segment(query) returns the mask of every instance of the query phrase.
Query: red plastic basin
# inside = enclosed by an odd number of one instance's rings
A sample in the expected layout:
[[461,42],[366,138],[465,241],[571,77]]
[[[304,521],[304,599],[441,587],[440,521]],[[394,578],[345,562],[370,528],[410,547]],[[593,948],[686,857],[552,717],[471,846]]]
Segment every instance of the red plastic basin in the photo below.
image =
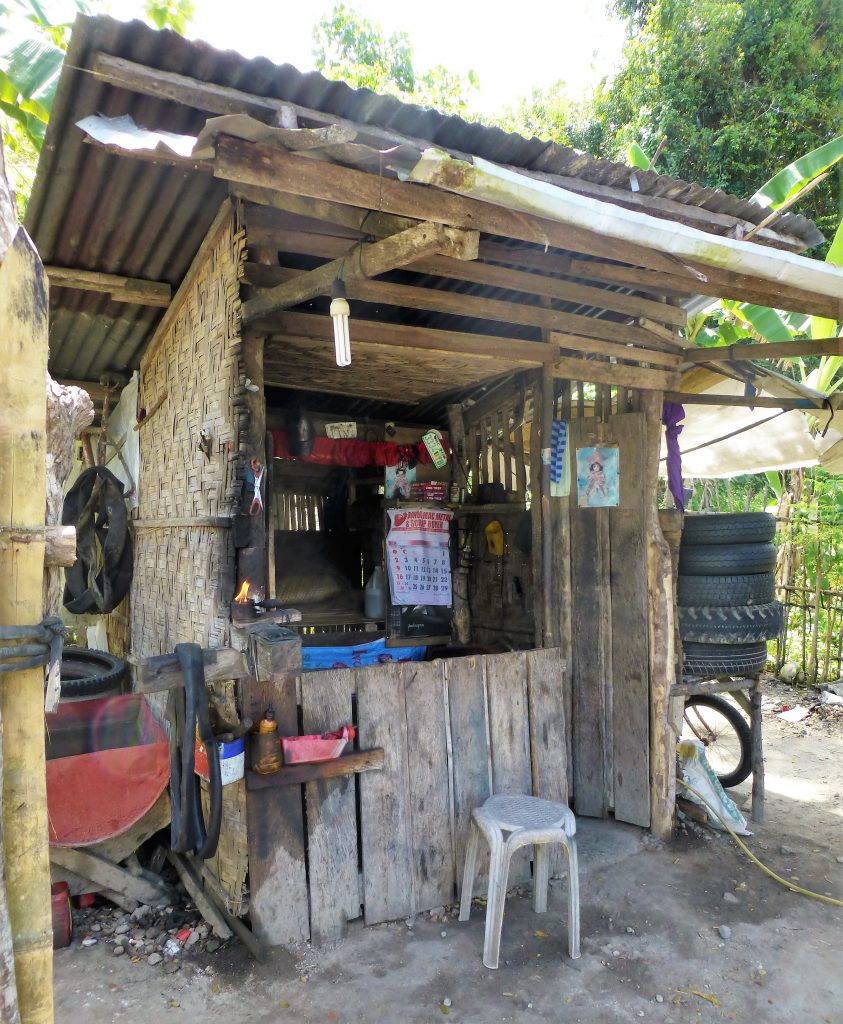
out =
[[56,713],[47,716],[47,793],[50,844],[61,846],[82,846],[96,843],[120,834],[140,820],[154,805],[169,783],[169,753],[167,736],[142,695],[122,695],[61,704]]

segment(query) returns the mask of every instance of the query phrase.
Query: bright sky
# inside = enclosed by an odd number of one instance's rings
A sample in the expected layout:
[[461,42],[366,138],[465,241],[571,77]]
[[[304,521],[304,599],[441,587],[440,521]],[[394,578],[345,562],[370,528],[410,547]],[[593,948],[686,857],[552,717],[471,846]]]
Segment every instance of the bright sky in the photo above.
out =
[[[423,70],[438,63],[458,73],[474,69],[480,79],[476,105],[482,113],[492,113],[530,93],[534,86],[546,86],[562,78],[567,84],[570,95],[575,96],[610,71],[617,61],[623,41],[623,25],[606,17],[606,0],[519,0],[511,6],[490,0],[483,4],[461,0],[428,0],[411,4],[403,0],[351,0],[350,5],[381,26],[387,34],[397,30],[407,31],[414,48],[417,66]],[[320,17],[333,7],[333,0],[236,0],[235,4],[214,0],[195,0],[196,14],[187,34],[192,38],[202,38],[220,49],[234,49],[247,57],[264,56],[278,63],[290,63],[302,70],[313,70],[312,29]],[[110,0],[112,16],[130,20],[138,11],[141,0]]]

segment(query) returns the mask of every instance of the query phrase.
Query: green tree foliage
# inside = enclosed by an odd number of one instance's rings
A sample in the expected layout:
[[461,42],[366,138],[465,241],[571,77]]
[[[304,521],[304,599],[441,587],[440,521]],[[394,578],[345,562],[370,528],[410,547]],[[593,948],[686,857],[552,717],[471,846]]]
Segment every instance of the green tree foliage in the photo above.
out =
[[[0,3],[0,125],[7,154],[7,171],[18,198],[21,217],[34,180],[38,157],[43,141],[72,28],[71,18],[75,13],[92,14],[105,10],[107,5],[101,0],[74,0],[62,3],[57,0],[13,0],[9,3]],[[193,0],[144,0],[143,15],[158,28],[170,28],[183,34],[194,13]]]
[[[668,142],[658,165],[668,173],[745,196],[754,194],[759,179],[839,135],[843,126],[843,6],[839,0],[618,0],[614,8],[633,19],[620,72],[597,90],[589,115],[579,124],[568,126],[567,137],[589,152],[616,160],[633,141],[651,153],[665,134]],[[800,203],[799,210],[814,218],[826,233],[833,233],[840,216],[840,178],[836,173]]]
[[507,131],[515,132],[529,138],[550,139],[564,145],[572,145],[574,128],[582,113],[581,106],[571,99],[563,79],[546,88],[534,88],[530,96],[522,98],[514,105],[507,108],[494,119],[486,118],[487,122],[493,123]]
[[387,36],[380,25],[371,22],[353,8],[337,2],[331,12],[321,18],[314,30],[316,68],[328,77],[343,80],[354,88],[368,88],[381,94],[395,96],[403,101],[434,108],[444,113],[465,116],[469,111],[472,95],[477,87],[476,74],[469,70],[464,76],[438,65],[423,72],[416,68],[411,44],[407,33],[400,31]]
[[144,13],[147,19],[159,29],[168,28],[182,35],[185,33],[195,14],[195,6],[192,0],[146,0],[144,7]]

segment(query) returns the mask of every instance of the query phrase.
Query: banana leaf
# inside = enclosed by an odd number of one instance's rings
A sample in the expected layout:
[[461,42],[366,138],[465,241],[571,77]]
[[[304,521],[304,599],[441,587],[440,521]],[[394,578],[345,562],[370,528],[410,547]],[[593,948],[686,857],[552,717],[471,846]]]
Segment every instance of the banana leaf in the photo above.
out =
[[748,303],[742,303],[731,300],[722,300],[723,307],[732,313],[742,321],[750,326],[762,337],[770,342],[790,341],[793,337],[792,332],[779,313],[773,309]]
[[[827,338],[836,336],[841,329],[841,324],[832,319],[813,316],[811,320],[810,332],[812,338]],[[841,219],[825,261],[827,263],[838,266],[843,266],[843,219]]]
[[826,256],[825,262],[838,266],[843,266],[843,219],[838,227],[830,248]]
[[752,196],[752,200],[763,207],[775,210],[812,180],[843,159],[843,134],[824,145],[804,155],[778,172]]
[[768,470],[765,474],[767,481],[777,500],[780,501],[781,499],[783,488],[781,475],[778,471]]
[[627,146],[625,153],[626,157],[626,162],[631,166],[646,170],[649,168],[651,162],[650,158],[637,143],[634,142]]

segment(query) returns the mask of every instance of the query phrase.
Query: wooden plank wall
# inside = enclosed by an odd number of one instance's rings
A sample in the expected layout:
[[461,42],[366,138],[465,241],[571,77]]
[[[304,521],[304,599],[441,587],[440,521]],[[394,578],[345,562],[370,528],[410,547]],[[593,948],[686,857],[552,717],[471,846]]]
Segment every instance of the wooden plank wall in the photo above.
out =
[[[573,806],[578,815],[605,816],[612,810],[616,819],[647,827],[650,822],[649,793],[649,696],[647,582],[644,543],[644,494],[639,482],[644,478],[645,437],[643,415],[636,411],[636,393],[597,387],[592,397],[582,383],[563,384],[556,415],[569,420],[569,456],[571,460],[572,497],[553,499],[554,557],[560,583],[558,606],[561,651],[570,665]],[[576,499],[575,449],[602,444],[618,444],[620,464],[620,506],[612,509],[577,508]],[[564,583],[570,570],[570,598],[567,602]]]
[[598,420],[578,418],[571,421],[569,431],[569,445],[572,464],[571,488],[574,495],[570,511],[572,634],[571,676],[572,680],[572,741],[574,801],[578,813],[589,816],[605,817],[611,804],[610,781],[606,773],[606,753],[610,740],[609,718],[611,703],[611,634],[608,627],[610,619],[609,553],[607,545],[608,509],[583,509],[576,507],[576,470],[575,453],[578,448],[594,446],[603,441]]
[[[466,452],[474,496],[480,484],[497,483],[503,487],[506,506],[497,503],[488,508],[473,505],[460,516],[460,526],[469,533],[470,565],[467,590],[471,617],[471,642],[480,644],[507,643],[518,649],[536,643],[534,569],[529,550],[523,550],[523,537],[530,496],[529,458],[525,448],[524,412],[533,399],[526,377],[522,375],[492,393],[465,413]],[[507,552],[503,560],[488,552],[485,529],[492,520],[499,520],[504,530]]]
[[[308,850],[308,891],[312,940],[318,943],[341,937],[347,921],[360,914],[360,892],[366,924],[400,919],[453,902],[458,894],[471,811],[493,792],[526,792],[565,802],[568,793],[567,760],[568,731],[564,708],[565,671],[557,648],[420,663],[394,663],[351,670],[306,673],[301,680],[304,730],[335,728],[349,720],[352,694],[356,693],[359,749],[384,747],[385,768],[340,780],[307,784],[305,795]],[[526,852],[510,873],[511,884],[530,879],[530,863]],[[485,890],[485,867],[482,862],[476,892]],[[358,888],[358,836],[362,874]],[[359,794],[359,810],[355,809],[355,786]]]
[[[619,820],[649,826],[649,674],[643,503],[644,429],[637,391],[582,382],[558,381],[553,415],[568,422],[573,497],[551,497],[552,569],[555,586],[551,633],[569,670],[571,685],[566,688],[566,720],[572,724],[568,769],[576,813],[594,816],[615,815]],[[478,508],[469,515],[472,553],[468,587],[472,641],[485,644],[507,639],[516,646],[532,642],[540,612],[540,559],[520,551],[515,543],[521,515],[532,515],[533,537],[541,525],[530,487],[533,464],[538,461],[539,439],[531,424],[537,416],[532,382],[523,375],[496,390],[465,413],[466,450],[473,484],[497,482],[503,485],[510,507]],[[574,467],[577,447],[616,443],[620,449],[621,505],[615,509],[577,508]],[[487,553],[484,527],[493,519],[501,520],[509,552],[503,562]],[[495,701],[494,674],[488,700]],[[524,410],[532,422],[524,427]]]

